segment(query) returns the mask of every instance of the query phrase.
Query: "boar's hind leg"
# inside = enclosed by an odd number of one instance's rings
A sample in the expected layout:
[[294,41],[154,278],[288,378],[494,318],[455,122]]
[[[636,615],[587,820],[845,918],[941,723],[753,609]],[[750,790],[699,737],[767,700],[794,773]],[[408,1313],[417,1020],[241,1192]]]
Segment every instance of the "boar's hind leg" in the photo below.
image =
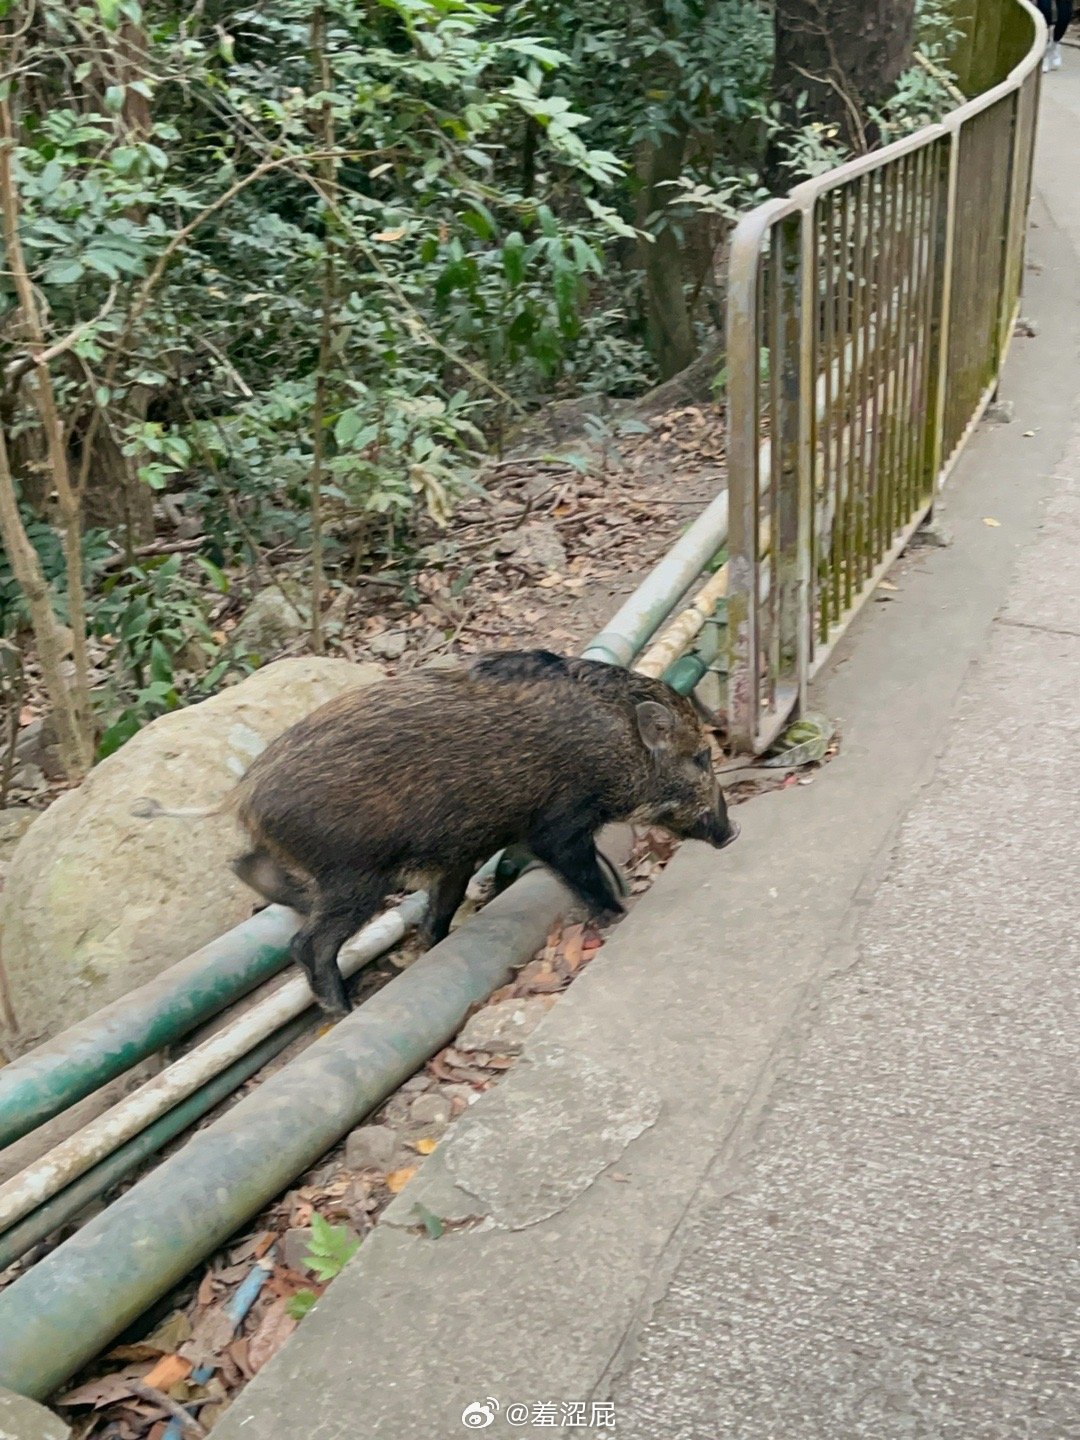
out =
[[292,958],[306,973],[313,994],[321,1009],[328,1014],[341,1015],[350,1012],[351,1006],[337,960],[338,951],[344,943],[374,916],[385,895],[387,887],[380,878],[366,882],[330,887],[320,886],[311,915],[292,940]]
[[449,932],[452,920],[463,900],[473,872],[473,866],[468,864],[444,871],[431,886],[428,910],[420,930],[421,936],[427,945],[434,945],[445,939]]
[[624,908],[600,866],[591,832],[554,823],[538,828],[529,838],[529,845],[537,859],[551,868],[594,914],[611,916],[623,914]]

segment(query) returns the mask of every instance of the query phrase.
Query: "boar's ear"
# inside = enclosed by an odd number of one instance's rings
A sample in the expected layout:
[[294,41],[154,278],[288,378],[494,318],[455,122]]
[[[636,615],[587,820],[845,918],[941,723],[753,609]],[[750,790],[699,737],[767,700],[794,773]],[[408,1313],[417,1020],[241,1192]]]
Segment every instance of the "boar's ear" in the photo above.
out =
[[636,720],[641,739],[650,751],[654,752],[667,748],[671,743],[676,724],[675,716],[666,706],[654,701],[643,701],[636,706]]

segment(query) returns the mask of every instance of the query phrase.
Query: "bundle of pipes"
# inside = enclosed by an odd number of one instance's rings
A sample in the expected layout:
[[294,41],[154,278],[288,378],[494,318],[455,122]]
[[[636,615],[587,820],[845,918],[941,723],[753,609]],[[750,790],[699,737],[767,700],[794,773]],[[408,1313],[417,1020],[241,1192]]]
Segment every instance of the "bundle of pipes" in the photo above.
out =
[[[44,1398],[332,1146],[455,1034],[468,1013],[536,950],[567,903],[566,891],[546,872],[533,870],[476,917],[389,984],[153,1171],[0,1294],[0,1384],[33,1398]],[[133,1170],[314,1023],[306,982],[298,975],[0,1188],[0,1269]],[[0,1072],[0,1147],[36,1128],[250,991],[284,966],[297,918],[272,906],[164,975]],[[583,653],[586,657],[631,666],[727,540],[727,496],[722,494],[697,519]],[[716,609],[727,579],[723,566],[634,668],[672,678],[672,666]],[[345,975],[395,945],[422,915],[425,897],[419,892],[369,925],[341,953]],[[629,833],[622,828],[601,840],[615,869],[629,856]],[[701,676],[703,663],[684,670],[676,683],[686,694]]]

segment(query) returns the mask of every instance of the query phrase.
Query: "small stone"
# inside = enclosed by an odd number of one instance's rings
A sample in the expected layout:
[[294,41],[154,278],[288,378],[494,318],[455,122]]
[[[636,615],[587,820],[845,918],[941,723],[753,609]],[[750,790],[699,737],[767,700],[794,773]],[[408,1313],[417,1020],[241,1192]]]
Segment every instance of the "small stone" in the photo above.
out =
[[462,1113],[479,1098],[480,1092],[470,1085],[461,1083],[451,1083],[440,1086],[440,1093],[450,1101],[452,1108],[452,1114],[456,1116]]
[[531,564],[547,572],[562,572],[567,566],[567,555],[555,525],[545,522],[534,522],[523,527],[513,552],[517,558],[527,564]]
[[385,1170],[391,1167],[398,1149],[398,1138],[392,1129],[385,1125],[369,1125],[360,1127],[349,1134],[346,1141],[345,1156],[346,1167],[355,1170]]
[[313,1235],[311,1227],[294,1227],[284,1231],[281,1254],[283,1263],[288,1269],[302,1273],[308,1269],[305,1258],[311,1247]]
[[237,625],[232,637],[233,648],[240,654],[256,654],[262,658],[268,657],[303,634],[310,623],[310,617],[306,607],[295,603],[274,586],[259,592]]
[[425,1074],[418,1074],[405,1081],[401,1088],[402,1092],[412,1094],[422,1093],[430,1089],[434,1082],[432,1078]]
[[920,526],[912,537],[911,543],[917,547],[922,546],[944,548],[950,546],[953,542],[952,534],[941,521],[931,520]]
[[399,659],[404,653],[407,645],[407,634],[403,631],[387,631],[372,638],[370,642],[371,649],[378,655],[389,660]]
[[999,400],[988,405],[985,411],[985,418],[989,423],[1002,424],[1011,424],[1014,418],[1014,403],[1010,400]]
[[468,1053],[483,1052],[504,1055],[519,1054],[526,1040],[549,1009],[554,997],[530,997],[525,999],[509,999],[486,1007],[472,1016],[455,1043],[457,1049]]
[[34,763],[39,757],[41,747],[46,743],[44,721],[39,718],[32,721],[20,730],[16,741],[15,750],[16,759],[20,761]]
[[38,765],[31,763],[23,763],[14,769],[11,779],[11,789],[26,793],[35,793],[45,788],[47,783],[45,773]]
[[448,1125],[452,1116],[452,1103],[446,1096],[436,1093],[419,1095],[412,1103],[410,1110],[410,1119],[414,1124],[442,1129]]
[[1014,334],[1026,338],[1034,338],[1038,333],[1038,327],[1036,323],[1029,318],[1021,316],[1017,320],[1014,329]]

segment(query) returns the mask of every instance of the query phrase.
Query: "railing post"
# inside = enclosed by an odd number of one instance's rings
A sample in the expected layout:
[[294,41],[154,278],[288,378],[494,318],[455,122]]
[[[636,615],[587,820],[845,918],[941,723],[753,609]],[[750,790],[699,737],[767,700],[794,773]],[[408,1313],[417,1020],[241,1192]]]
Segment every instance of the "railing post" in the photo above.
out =
[[805,709],[812,651],[817,550],[814,485],[816,444],[816,415],[815,390],[818,325],[818,289],[817,200],[800,213],[800,284],[799,313],[800,327],[798,417],[797,492],[798,559],[796,577],[795,623],[797,627],[795,657],[799,709]]
[[931,346],[931,363],[932,385],[931,395],[932,417],[928,472],[930,493],[936,493],[943,464],[944,429],[948,376],[953,257],[955,238],[955,221],[961,130],[959,125],[951,125],[948,132],[948,150],[942,180],[944,204],[939,208],[936,264],[938,269],[937,298]]
[[759,367],[760,253],[767,222],[758,227],[738,227],[732,238],[727,296],[727,400],[729,495],[729,569],[728,614],[730,657],[728,719],[732,742],[738,750],[753,752],[757,735],[760,698],[758,619],[758,583],[760,552],[760,530],[758,510],[760,449],[759,416]]

